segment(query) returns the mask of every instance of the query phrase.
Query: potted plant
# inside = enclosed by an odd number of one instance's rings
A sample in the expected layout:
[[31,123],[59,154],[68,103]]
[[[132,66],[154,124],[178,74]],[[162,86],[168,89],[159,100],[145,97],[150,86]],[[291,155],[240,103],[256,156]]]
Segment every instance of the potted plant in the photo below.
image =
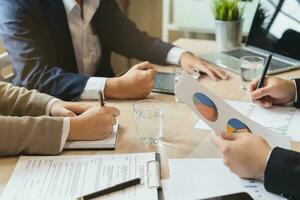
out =
[[242,41],[243,19],[244,6],[242,6],[240,0],[213,0],[211,5],[213,14],[215,18],[216,30],[216,39],[217,43],[218,51],[224,51],[236,48],[242,45]]

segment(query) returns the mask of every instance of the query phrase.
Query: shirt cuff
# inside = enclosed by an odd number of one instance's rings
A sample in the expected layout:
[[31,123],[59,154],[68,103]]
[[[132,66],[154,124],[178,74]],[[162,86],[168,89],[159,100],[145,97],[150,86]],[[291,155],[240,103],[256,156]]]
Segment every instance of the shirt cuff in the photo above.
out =
[[60,146],[60,152],[63,151],[64,147],[68,137],[70,130],[70,118],[68,117],[64,117],[63,119],[63,123],[62,134]]
[[295,80],[293,80],[294,85],[295,89],[295,92],[294,103],[298,102],[298,98],[297,89],[297,85]]
[[87,82],[83,92],[81,95],[80,99],[85,100],[93,100],[98,99],[98,94],[99,90],[103,90],[102,91],[104,95],[104,90],[107,79],[108,78],[96,77],[90,77]]
[[187,52],[189,52],[185,50],[178,47],[174,47],[172,48],[171,48],[167,55],[166,62],[169,64],[179,65],[180,63],[180,58],[183,53]]
[[54,98],[53,98],[49,100],[46,106],[45,115],[50,116],[50,111],[52,107],[55,102],[60,101],[60,99]]
[[271,149],[267,157],[266,163],[268,163],[269,160],[272,152],[274,150],[272,149]]

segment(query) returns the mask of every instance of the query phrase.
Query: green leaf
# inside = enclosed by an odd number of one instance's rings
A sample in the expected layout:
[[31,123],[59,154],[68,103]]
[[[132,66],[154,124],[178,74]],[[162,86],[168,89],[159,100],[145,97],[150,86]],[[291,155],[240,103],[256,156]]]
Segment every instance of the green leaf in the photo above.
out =
[[211,7],[212,13],[214,16],[216,20],[231,21],[236,21],[242,19],[243,13],[244,13],[245,5],[241,6],[240,5],[241,0],[211,0]]

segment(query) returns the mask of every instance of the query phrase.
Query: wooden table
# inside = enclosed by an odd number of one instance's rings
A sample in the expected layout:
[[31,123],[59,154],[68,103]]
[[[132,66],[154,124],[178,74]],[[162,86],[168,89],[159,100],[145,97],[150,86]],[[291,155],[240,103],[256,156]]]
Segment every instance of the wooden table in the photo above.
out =
[[[118,101],[120,100],[107,101],[107,104],[119,108],[121,112],[119,119],[121,127],[120,137],[118,146],[115,151],[73,151],[65,152],[61,155],[84,155],[107,154],[129,153],[140,152],[149,152],[154,151],[160,153],[162,158],[162,179],[168,178],[168,158],[208,158],[219,157],[217,150],[211,142],[209,132],[204,130],[192,129],[199,118],[185,105],[174,101],[174,96],[161,94],[152,94],[149,98],[164,102],[164,127],[163,136],[164,140],[159,146],[147,146],[138,144],[134,125],[133,110],[133,104],[137,101]],[[235,74],[230,73],[232,79],[228,81],[219,81],[215,82],[206,77],[201,78],[200,82],[223,99],[236,100],[248,100],[246,93],[240,90],[240,82],[239,77]],[[212,41],[184,39],[178,39],[175,44],[196,54],[212,52],[216,50],[216,44]],[[0,195],[11,175],[19,157],[7,157],[0,159]],[[300,70],[281,74],[280,77],[293,78],[300,77]],[[168,67],[158,67],[159,71],[171,71],[175,68],[170,66]],[[293,149],[300,151],[300,143],[293,143]]]

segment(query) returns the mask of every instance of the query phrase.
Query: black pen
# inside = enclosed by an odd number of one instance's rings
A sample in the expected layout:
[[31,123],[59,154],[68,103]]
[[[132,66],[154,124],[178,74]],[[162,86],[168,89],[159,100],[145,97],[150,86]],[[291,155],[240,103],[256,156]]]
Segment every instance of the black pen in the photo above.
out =
[[140,178],[136,178],[116,185],[115,185],[105,189],[101,190],[100,191],[89,194],[82,197],[77,198],[77,200],[87,200],[99,197],[105,195],[122,190],[139,184],[141,183],[141,179]]
[[103,94],[102,90],[99,90],[98,93],[98,100],[101,107],[103,107],[105,105],[104,101]]
[[265,77],[266,77],[269,66],[272,59],[272,55],[270,54],[268,57],[264,67],[264,69],[258,84],[257,87],[257,89],[259,89],[263,87],[264,85]]

